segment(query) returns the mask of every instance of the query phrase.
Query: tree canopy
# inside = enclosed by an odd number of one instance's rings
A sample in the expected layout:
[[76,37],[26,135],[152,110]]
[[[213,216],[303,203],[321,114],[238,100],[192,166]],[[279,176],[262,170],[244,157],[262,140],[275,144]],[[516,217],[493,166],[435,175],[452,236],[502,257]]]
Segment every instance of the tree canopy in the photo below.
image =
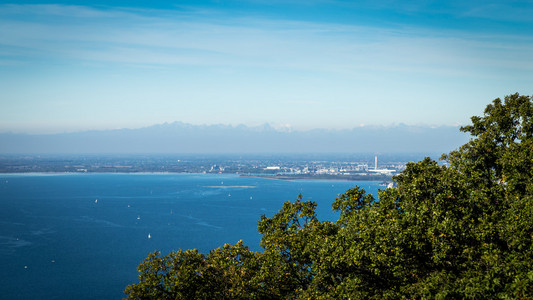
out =
[[130,299],[327,299],[472,298],[533,299],[533,97],[515,94],[496,99],[486,107],[483,116],[471,117],[472,124],[460,129],[472,135],[469,142],[441,158],[444,163],[439,163],[428,158],[416,163],[409,163],[402,173],[394,177],[395,187],[379,191],[379,200],[357,186],[338,196],[331,207],[341,213],[335,222],[319,221],[315,213],[316,203],[299,198],[283,204],[281,210],[272,217],[262,216],[258,223],[263,252],[253,252],[240,242],[234,245],[227,245],[204,254],[194,250],[176,251],[164,256],[157,252],[149,254],[139,267],[139,282],[126,287],[125,292]]

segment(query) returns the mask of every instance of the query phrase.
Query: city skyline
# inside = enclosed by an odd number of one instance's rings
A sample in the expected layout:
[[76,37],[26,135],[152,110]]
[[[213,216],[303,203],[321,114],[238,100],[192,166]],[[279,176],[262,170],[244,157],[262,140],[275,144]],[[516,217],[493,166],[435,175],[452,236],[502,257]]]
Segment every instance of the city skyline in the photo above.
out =
[[392,1],[363,1],[356,3],[344,1],[251,1],[182,1],[172,4],[162,1],[56,1],[47,5],[37,1],[20,1],[0,5],[0,132],[31,133],[52,133],[142,127],[176,121],[193,124],[219,124],[257,126],[266,122],[277,128],[291,127],[296,130],[353,128],[364,125],[387,125],[403,123],[411,125],[440,126],[468,124],[471,116],[480,115],[491,100],[513,93],[532,94],[533,70],[533,4],[529,1],[416,1],[407,3]]

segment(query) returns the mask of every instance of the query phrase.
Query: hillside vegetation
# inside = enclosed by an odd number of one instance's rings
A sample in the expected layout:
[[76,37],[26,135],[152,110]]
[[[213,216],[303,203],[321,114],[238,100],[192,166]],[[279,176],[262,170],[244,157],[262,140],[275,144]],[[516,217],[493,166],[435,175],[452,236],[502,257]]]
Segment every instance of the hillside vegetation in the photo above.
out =
[[332,207],[341,213],[336,222],[318,221],[315,212],[316,204],[301,197],[285,203],[279,212],[272,217],[262,216],[258,223],[263,252],[253,252],[240,242],[234,245],[226,245],[203,255],[196,250],[177,251],[164,256],[157,252],[149,254],[139,267],[139,282],[128,286],[124,291],[130,299],[388,299],[414,298],[533,299],[533,97],[514,94],[498,100],[487,106],[483,115],[470,118],[473,123],[460,129],[472,135],[471,141],[441,158],[447,163],[440,164],[428,158],[416,163],[410,163],[402,173],[395,177],[396,187],[379,192],[379,201],[357,186],[338,196]]

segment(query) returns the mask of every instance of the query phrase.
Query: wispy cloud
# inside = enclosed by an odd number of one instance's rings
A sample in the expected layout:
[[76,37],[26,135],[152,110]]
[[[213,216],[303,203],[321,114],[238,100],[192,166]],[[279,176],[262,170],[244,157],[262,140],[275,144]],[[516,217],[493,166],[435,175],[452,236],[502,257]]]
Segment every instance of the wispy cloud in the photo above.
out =
[[487,1],[481,0],[476,1],[459,1],[459,5],[463,8],[462,15],[464,17],[471,17],[495,20],[518,22],[532,24],[533,20],[532,16],[533,12],[533,7],[530,0],[515,0],[503,1],[491,0]]
[[[464,104],[461,96],[478,102],[468,106],[477,112],[488,95],[495,97],[529,88],[533,76],[533,36],[519,32],[470,31],[455,27],[450,29],[394,19],[389,22],[337,22],[332,18],[291,18],[287,15],[232,13],[211,7],[179,7],[169,10],[137,8],[95,7],[64,5],[0,5],[0,108],[0,129],[52,123],[59,127],[66,123],[87,128],[96,123],[118,127],[125,126],[114,122],[122,117],[129,124],[136,124],[144,117],[143,125],[166,121],[237,123],[290,123],[296,128],[334,127],[347,128],[360,123],[371,124],[387,122],[462,122],[473,113],[467,110],[458,118],[458,107]],[[305,8],[331,4],[337,8],[356,9],[358,5],[368,5],[371,10],[385,10],[391,8],[373,6],[370,2],[323,1],[301,4]],[[433,10],[432,1],[420,1],[415,7],[395,2],[401,14],[414,15]],[[456,10],[459,1],[444,7],[442,14],[457,16],[468,13],[482,15],[488,12],[473,12],[470,5]]]
[[[289,21],[248,19],[244,18],[219,20],[209,17],[208,12],[202,12],[199,17],[191,18],[191,12],[169,11],[155,13],[148,10],[99,9],[80,6],[50,5],[3,5],[1,10],[0,44],[4,47],[17,47],[23,49],[29,58],[42,56],[106,62],[111,63],[170,65],[232,66],[351,72],[366,71],[370,69],[452,73],[462,69],[456,67],[466,63],[471,65],[493,63],[491,55],[499,55],[499,63],[503,65],[516,64],[515,58],[526,58],[533,43],[532,39],[521,39],[522,46],[512,42],[499,45],[500,37],[490,37],[490,41],[451,31],[430,32],[426,29],[414,28],[400,28],[396,29],[362,26]],[[508,42],[512,37],[504,37]]]

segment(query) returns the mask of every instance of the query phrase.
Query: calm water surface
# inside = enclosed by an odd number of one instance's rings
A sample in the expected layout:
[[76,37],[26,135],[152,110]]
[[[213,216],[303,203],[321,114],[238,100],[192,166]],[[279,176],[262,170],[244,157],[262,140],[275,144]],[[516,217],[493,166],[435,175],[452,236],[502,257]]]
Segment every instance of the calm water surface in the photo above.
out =
[[137,281],[137,265],[150,252],[157,250],[167,253],[173,250],[197,248],[204,253],[225,243],[233,244],[242,239],[252,250],[259,251],[260,236],[257,231],[257,222],[261,215],[273,216],[286,200],[295,200],[298,194],[318,203],[317,212],[320,220],[333,220],[338,216],[331,211],[331,204],[339,193],[358,185],[377,196],[378,182],[320,181],[285,181],[241,177],[233,175],[175,174],[36,174],[14,175],[0,174],[0,298],[5,299],[121,299],[126,285]]

